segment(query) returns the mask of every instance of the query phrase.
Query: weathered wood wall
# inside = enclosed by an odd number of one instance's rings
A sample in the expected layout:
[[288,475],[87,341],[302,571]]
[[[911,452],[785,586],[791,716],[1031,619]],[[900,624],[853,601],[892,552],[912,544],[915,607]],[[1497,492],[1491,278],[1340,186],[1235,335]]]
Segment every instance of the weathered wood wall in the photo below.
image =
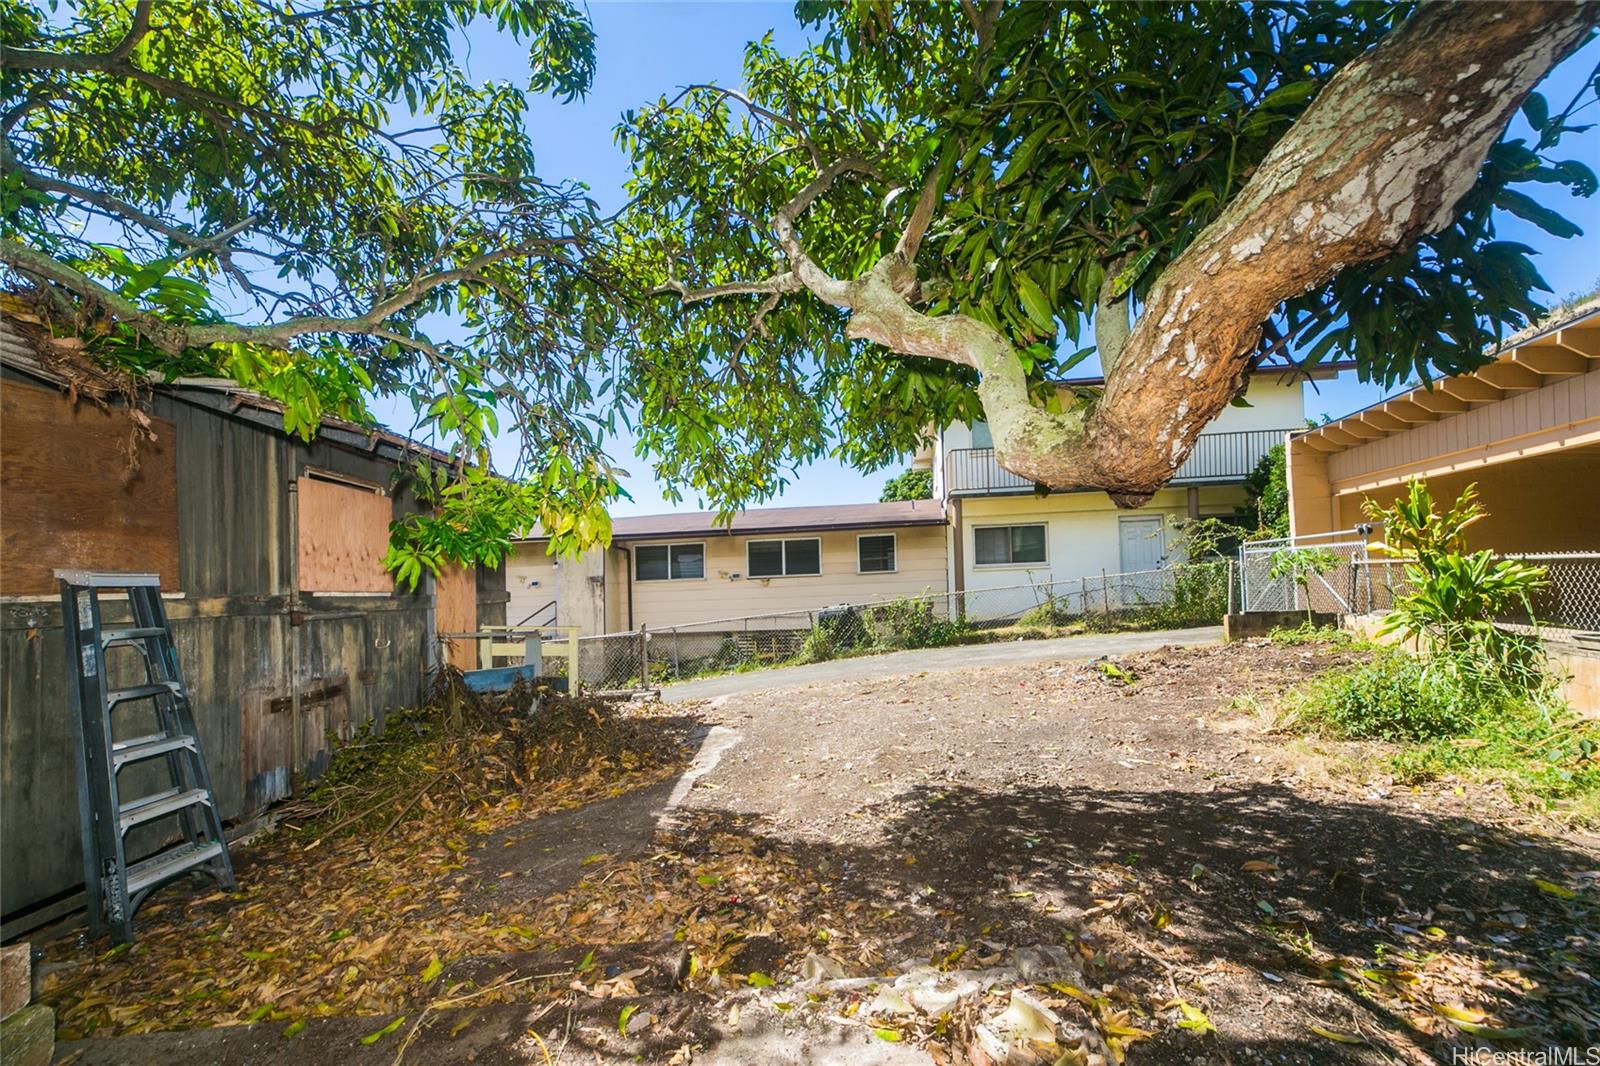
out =
[[136,429],[123,412],[107,410],[87,402],[73,404],[58,390],[9,381],[0,390],[0,496],[5,502],[3,549],[0,553],[0,593],[7,596],[49,594],[57,588],[52,568],[109,569],[112,562],[131,557],[141,557],[143,569],[164,574],[177,587],[178,532],[174,425],[166,419],[152,419],[147,429],[154,436],[129,453]]
[[[113,570],[161,570],[166,586],[182,590],[166,602],[219,802],[226,819],[248,818],[289,793],[291,640],[299,644],[303,769],[315,774],[328,760],[327,730],[347,734],[360,723],[421,700],[434,639],[433,599],[425,584],[412,594],[389,585],[382,595],[302,595],[298,625],[291,625],[288,484],[310,467],[378,484],[388,483],[395,461],[319,439],[308,446],[268,428],[158,392],[149,413],[171,423],[175,454],[177,549],[176,565],[156,562],[155,545],[132,540],[94,565]],[[74,744],[67,702],[59,604],[49,597],[11,595],[7,589],[0,612],[0,911],[8,916],[80,888],[82,879]],[[416,507],[415,499],[403,493],[383,498],[394,516]],[[13,491],[8,482],[0,507],[0,526],[8,535]],[[132,843],[151,850],[163,841],[146,837]],[[35,562],[47,572],[61,562],[49,557]],[[0,390],[19,386],[9,375]],[[38,446],[53,448],[46,431]]]

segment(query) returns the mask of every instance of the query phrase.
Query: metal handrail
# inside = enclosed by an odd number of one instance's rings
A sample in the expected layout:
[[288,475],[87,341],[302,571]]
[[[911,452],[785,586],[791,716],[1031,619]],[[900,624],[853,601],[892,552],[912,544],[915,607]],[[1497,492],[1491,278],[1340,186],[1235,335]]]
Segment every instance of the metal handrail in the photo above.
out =
[[[1249,475],[1271,447],[1282,442],[1292,428],[1201,433],[1190,455],[1169,483],[1176,485],[1222,481],[1241,480]],[[947,494],[1004,491],[1033,491],[1035,482],[1000,467],[992,448],[951,449],[945,456],[945,482]]]
[[[553,599],[545,604],[537,608],[526,616],[515,625],[520,626],[524,626],[529,624],[537,616],[541,614],[548,609],[557,608],[557,600]],[[558,610],[552,612],[550,624],[555,624],[558,618]]]

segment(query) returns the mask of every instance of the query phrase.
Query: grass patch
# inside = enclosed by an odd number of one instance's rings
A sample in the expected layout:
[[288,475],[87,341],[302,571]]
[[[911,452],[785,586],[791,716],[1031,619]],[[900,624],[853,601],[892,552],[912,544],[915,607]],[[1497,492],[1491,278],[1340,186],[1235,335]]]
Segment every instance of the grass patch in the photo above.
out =
[[1269,632],[1268,639],[1276,646],[1318,646],[1329,645],[1342,648],[1359,648],[1369,646],[1369,642],[1358,634],[1335,626],[1316,626],[1306,622],[1294,627],[1279,627]]
[[1409,785],[1447,778],[1501,783],[1512,796],[1545,807],[1558,806],[1588,822],[1600,813],[1600,724],[1573,714],[1549,684],[1525,690],[1485,683],[1481,673],[1457,668],[1446,658],[1423,660],[1397,650],[1387,650],[1356,666],[1331,671],[1291,691],[1282,702],[1276,725],[1294,733],[1345,740],[1372,740],[1402,745],[1384,759],[1384,767],[1399,783]]

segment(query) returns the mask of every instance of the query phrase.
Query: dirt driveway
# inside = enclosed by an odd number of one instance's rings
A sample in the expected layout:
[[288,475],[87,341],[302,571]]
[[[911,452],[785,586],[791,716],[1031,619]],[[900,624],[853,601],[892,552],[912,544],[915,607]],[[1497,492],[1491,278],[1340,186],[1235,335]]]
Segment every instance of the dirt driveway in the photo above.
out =
[[[1026,663],[818,683],[675,705],[701,750],[691,777],[475,841],[458,876],[477,921],[523,923],[551,945],[539,958],[502,961],[500,972],[564,971],[558,982],[529,1000],[433,1013],[415,1036],[415,1062],[977,1063],[972,1048],[1017,989],[1099,1050],[1135,1063],[1429,1063],[1488,1040],[1580,1044],[1600,1031],[1600,940],[1593,920],[1600,844],[1585,834],[1553,835],[1491,788],[1446,786],[1414,791],[1339,776],[1336,760],[1272,735],[1235,697],[1271,693],[1357,653],[1259,643],[1154,650],[1103,662]],[[82,1041],[61,1051],[80,1062],[384,1061],[355,1041],[375,1020],[314,1022],[292,1047],[255,1025],[197,1034]],[[918,981],[971,974],[968,997],[930,1006]],[[654,959],[678,949],[666,980]]]

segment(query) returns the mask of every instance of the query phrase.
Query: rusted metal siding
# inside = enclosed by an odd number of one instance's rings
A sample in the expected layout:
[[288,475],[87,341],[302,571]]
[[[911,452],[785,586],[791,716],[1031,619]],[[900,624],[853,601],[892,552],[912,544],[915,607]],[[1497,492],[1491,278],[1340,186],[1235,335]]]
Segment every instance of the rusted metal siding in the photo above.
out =
[[[385,485],[395,469],[394,460],[319,440],[308,445],[262,426],[158,393],[150,410],[176,426],[178,501],[180,596],[167,601],[181,664],[191,690],[196,721],[225,819],[248,818],[289,793],[290,640],[299,642],[303,769],[314,775],[327,763],[326,730],[347,734],[361,723],[421,700],[432,638],[432,600],[426,589],[368,596],[302,595],[298,625],[291,625],[288,483],[309,466]],[[0,908],[7,917],[82,886],[74,744],[67,701],[59,604],[47,599],[0,599]],[[397,516],[418,506],[410,495],[397,493],[393,505]],[[153,849],[163,841],[147,838],[134,844]],[[123,569],[141,570],[141,559],[128,559]]]

